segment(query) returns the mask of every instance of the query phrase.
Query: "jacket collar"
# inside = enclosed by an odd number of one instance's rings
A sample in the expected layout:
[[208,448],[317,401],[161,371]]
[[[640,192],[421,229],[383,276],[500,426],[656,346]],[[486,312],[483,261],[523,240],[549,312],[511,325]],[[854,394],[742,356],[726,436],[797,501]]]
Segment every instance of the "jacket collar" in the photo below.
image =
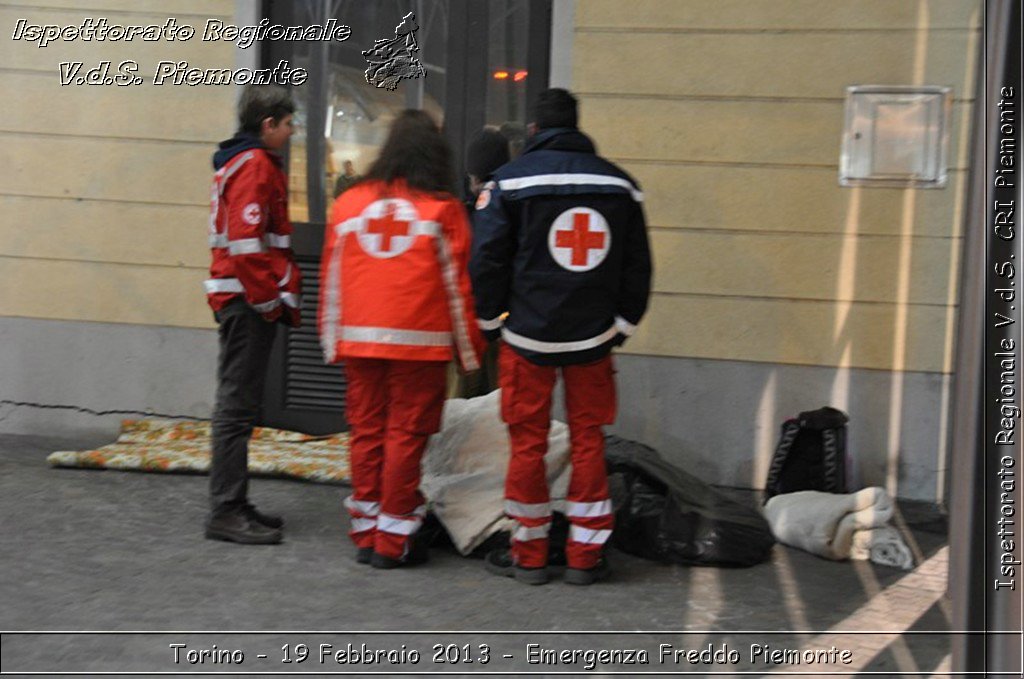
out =
[[[239,131],[233,137],[220,143],[217,150],[213,156],[213,166],[216,171],[226,164],[235,156],[244,151],[255,148],[266,149],[257,135]],[[275,158],[275,154],[268,154],[273,158]]]
[[596,153],[595,145],[589,137],[575,128],[548,128],[540,131],[528,140],[523,152],[523,154],[539,150],[553,150],[588,153],[592,154]]

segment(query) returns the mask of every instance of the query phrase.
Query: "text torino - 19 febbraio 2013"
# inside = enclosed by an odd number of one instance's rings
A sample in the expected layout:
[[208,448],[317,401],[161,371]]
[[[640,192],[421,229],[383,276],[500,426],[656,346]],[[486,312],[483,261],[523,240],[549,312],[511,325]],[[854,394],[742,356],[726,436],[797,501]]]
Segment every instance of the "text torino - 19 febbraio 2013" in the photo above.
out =
[[487,665],[492,669],[500,669],[503,664],[524,660],[529,665],[571,667],[588,671],[642,665],[681,668],[707,667],[746,664],[758,666],[843,666],[853,663],[853,651],[835,647],[802,649],[783,647],[766,642],[734,645],[724,642],[710,642],[699,647],[680,647],[665,643],[652,647],[597,649],[556,647],[541,643],[528,643],[520,653],[497,653],[488,644],[435,644],[419,649],[406,644],[393,646],[362,643],[307,643],[286,644],[272,653],[216,647],[192,648],[180,643],[169,644],[175,665],[254,665],[274,662],[289,665],[344,665],[371,668],[440,664],[451,665]]
[[[55,42],[186,42],[198,36],[205,42],[222,41],[231,42],[243,50],[261,41],[320,41],[343,42],[351,36],[352,28],[330,18],[325,24],[290,26],[269,23],[267,18],[254,25],[239,26],[214,19],[207,20],[200,31],[195,27],[171,17],[158,24],[135,25],[112,22],[105,17],[97,18],[89,17],[76,24],[33,24],[22,18],[16,22],[12,36],[14,42],[22,42],[41,49]],[[163,60],[158,62],[149,80],[142,76],[139,63],[131,58],[116,63],[109,61],[87,64],[81,61],[60,62],[58,70],[61,86],[80,85],[136,86],[151,82],[155,85],[234,85],[257,84],[302,85],[308,78],[308,72],[302,68],[294,68],[284,59],[271,68],[203,68],[182,60]]]

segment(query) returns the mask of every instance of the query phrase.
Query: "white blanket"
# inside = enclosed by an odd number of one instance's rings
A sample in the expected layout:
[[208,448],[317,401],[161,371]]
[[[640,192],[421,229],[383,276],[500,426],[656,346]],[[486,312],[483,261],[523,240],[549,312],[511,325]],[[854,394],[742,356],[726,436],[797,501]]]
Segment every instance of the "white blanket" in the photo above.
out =
[[897,531],[887,525],[893,513],[893,502],[883,488],[871,487],[852,494],[835,494],[816,491],[802,491],[774,496],[766,504],[764,513],[774,535],[778,541],[833,560],[853,559],[869,559],[877,563],[908,569],[913,566],[912,554]]
[[[423,472],[420,488],[461,554],[466,555],[497,531],[514,529],[514,523],[504,515],[504,486],[510,454],[507,429],[500,417],[500,390],[472,399],[451,399],[446,402],[443,417],[442,430],[432,438],[422,464]],[[567,489],[570,466],[568,428],[564,423],[552,421],[546,462],[548,483],[554,508],[561,509]]]

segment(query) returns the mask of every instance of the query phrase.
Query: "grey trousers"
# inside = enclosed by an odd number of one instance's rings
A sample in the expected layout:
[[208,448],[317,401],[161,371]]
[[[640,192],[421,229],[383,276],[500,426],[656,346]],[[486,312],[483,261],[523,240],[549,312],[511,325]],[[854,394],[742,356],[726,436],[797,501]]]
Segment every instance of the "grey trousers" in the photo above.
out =
[[242,300],[237,300],[215,314],[219,327],[218,386],[212,424],[212,454],[210,472],[210,492],[211,512],[215,517],[240,510],[247,502],[247,464],[249,439],[260,415],[264,392],[268,362],[278,325],[266,321]]

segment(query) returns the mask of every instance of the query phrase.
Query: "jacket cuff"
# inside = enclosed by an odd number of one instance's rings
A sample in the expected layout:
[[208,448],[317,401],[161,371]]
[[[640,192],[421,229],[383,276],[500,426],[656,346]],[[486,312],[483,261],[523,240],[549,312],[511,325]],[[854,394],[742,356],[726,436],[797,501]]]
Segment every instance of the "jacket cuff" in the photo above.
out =
[[631,323],[621,316],[617,315],[614,320],[615,327],[618,332],[626,337],[632,336],[636,329],[636,324]]
[[503,314],[491,319],[478,318],[477,324],[486,339],[490,342],[492,342],[500,338],[504,315]]

